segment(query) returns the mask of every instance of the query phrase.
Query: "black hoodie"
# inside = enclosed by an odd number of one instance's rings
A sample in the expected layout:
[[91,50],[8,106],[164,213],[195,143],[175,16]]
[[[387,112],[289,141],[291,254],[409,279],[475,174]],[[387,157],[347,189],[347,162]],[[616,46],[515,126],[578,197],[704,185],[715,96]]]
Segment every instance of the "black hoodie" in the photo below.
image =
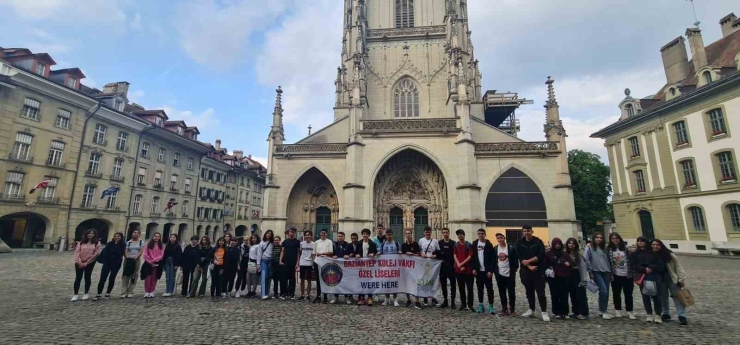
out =
[[545,253],[545,247],[543,241],[534,235],[531,240],[527,241],[525,236],[519,239],[516,244],[516,251],[518,260],[528,260],[535,257],[539,258],[537,262],[530,263],[530,265],[538,267],[538,271],[542,273],[546,270]]
[[168,243],[165,247],[165,251],[162,262],[166,264],[168,258],[173,258],[173,265],[178,268],[180,265],[182,253],[182,246],[178,243]]
[[199,245],[193,246],[189,243],[184,249],[181,257],[180,264],[183,270],[192,270],[196,267],[199,262],[199,256],[198,251]]

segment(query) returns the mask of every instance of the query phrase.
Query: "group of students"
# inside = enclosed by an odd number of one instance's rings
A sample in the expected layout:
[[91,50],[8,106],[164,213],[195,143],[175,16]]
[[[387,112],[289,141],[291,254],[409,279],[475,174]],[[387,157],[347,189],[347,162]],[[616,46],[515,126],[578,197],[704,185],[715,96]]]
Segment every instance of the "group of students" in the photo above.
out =
[[[303,242],[296,238],[296,228],[288,229],[285,241],[268,229],[260,239],[257,235],[245,236],[243,242],[227,233],[212,246],[209,237],[191,237],[191,242],[183,249],[176,234],[171,234],[165,245],[157,232],[146,244],[137,229],[126,242],[120,232],[102,249],[94,229],[88,230],[75,248],[75,276],[73,301],[77,301],[81,280],[85,280],[84,300],[88,300],[93,268],[97,262],[102,264],[97,294],[93,300],[99,300],[108,280],[105,298],[109,298],[118,272],[123,266],[121,298],[131,298],[138,279],[144,280],[145,298],[153,298],[158,279],[166,272],[166,286],[163,298],[176,295],[177,271],[181,271],[181,294],[190,298],[205,296],[207,281],[211,279],[210,294],[212,299],[232,297],[256,297],[259,284],[261,300],[270,298],[270,287],[272,283],[274,299],[310,300],[311,282],[317,282],[314,303],[335,303],[342,296],[322,294],[315,258],[321,256],[346,259],[375,257],[387,254],[406,254],[441,260],[439,279],[443,302],[407,295],[406,306],[421,309],[425,306],[456,309],[456,289],[461,296],[459,310],[486,313],[483,296],[487,296],[488,314],[495,314],[493,283],[495,279],[502,308],[500,316],[516,316],[516,272],[525,288],[528,308],[523,317],[533,317],[538,302],[543,321],[550,321],[544,285],[549,285],[552,313],[556,319],[586,319],[589,315],[586,289],[598,290],[599,317],[609,320],[614,317],[608,313],[609,286],[614,291],[613,300],[616,317],[622,317],[622,294],[625,304],[627,317],[633,320],[633,285],[652,280],[657,290],[643,293],[647,321],[658,323],[670,319],[668,297],[672,297],[681,325],[688,324],[684,307],[675,296],[685,283],[685,274],[676,256],[657,239],[650,241],[642,237],[638,238],[635,248],[628,248],[619,233],[610,233],[608,244],[602,233],[595,233],[583,253],[576,238],[552,240],[549,251],[528,225],[522,227],[523,235],[514,245],[507,243],[504,234],[496,233],[496,244],[486,239],[486,230],[478,229],[476,241],[468,242],[462,229],[456,231],[457,242],[451,239],[449,229],[442,228],[442,240],[432,239],[430,226],[425,228],[423,238],[415,242],[411,230],[404,230],[404,243],[394,242],[392,230],[377,225],[377,236],[371,238],[371,229],[362,229],[361,238],[354,232],[346,242],[344,232],[338,232],[337,241],[327,240],[327,229],[320,230],[320,239],[313,241],[313,232],[303,232]],[[357,295],[357,305],[371,306],[375,303],[373,295]],[[400,306],[396,294],[386,294],[382,305]],[[296,296],[296,271],[300,278],[300,296]],[[473,284],[477,287],[478,306],[474,308]],[[353,304],[352,295],[345,295],[345,303]]]

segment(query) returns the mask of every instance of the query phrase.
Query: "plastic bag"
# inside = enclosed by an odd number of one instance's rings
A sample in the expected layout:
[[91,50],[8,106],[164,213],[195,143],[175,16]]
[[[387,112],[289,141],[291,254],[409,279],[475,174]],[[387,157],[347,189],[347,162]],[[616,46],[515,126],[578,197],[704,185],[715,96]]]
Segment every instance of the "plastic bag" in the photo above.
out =
[[642,294],[648,296],[658,296],[658,288],[657,283],[653,280],[647,280],[647,279],[643,281],[642,292]]
[[597,293],[599,291],[599,287],[598,286],[595,282],[591,281],[588,281],[586,288],[591,292],[593,293]]

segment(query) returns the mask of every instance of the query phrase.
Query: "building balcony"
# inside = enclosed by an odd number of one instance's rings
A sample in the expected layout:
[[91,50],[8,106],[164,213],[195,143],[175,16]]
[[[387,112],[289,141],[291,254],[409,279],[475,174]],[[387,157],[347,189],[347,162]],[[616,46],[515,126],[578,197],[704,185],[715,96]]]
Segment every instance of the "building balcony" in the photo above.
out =
[[132,215],[135,215],[140,216],[141,214],[141,210],[134,210],[133,212],[132,210]]
[[125,177],[124,177],[119,174],[120,175],[111,174],[110,176],[110,180],[114,181],[123,182],[125,181]]
[[177,215],[173,212],[168,212],[166,215],[167,218],[172,219],[177,217]]
[[39,196],[37,200],[37,203],[42,204],[59,204],[59,198],[40,196]]
[[34,159],[34,157],[30,157],[27,155],[23,156],[19,155],[15,155],[12,153],[11,152],[8,156],[8,159],[12,161],[18,162],[29,163],[33,163]]
[[94,141],[93,139],[93,144],[104,146],[107,146],[108,142],[107,140],[98,141]]
[[51,167],[62,168],[62,169],[66,168],[66,163],[56,162],[51,161],[53,160],[47,160],[45,163],[45,165]]
[[150,212],[149,216],[154,218],[157,217],[161,217],[161,213],[157,212]]
[[95,209],[97,208],[95,204],[88,203],[88,204],[85,203],[81,203],[80,206],[81,209]]
[[155,189],[162,190],[165,188],[160,184],[155,184],[153,187]]
[[25,194],[16,194],[18,195],[10,194],[0,194],[0,200],[6,201],[17,202],[23,202],[25,199]]
[[186,194],[191,194],[191,191],[187,189],[183,192]]
[[98,178],[102,178],[102,172],[93,171],[87,170],[89,171],[85,171],[85,176],[88,177]]
[[137,186],[144,187],[146,187],[146,183],[144,182],[137,182]]
[[169,191],[170,189],[170,191],[175,193],[179,193],[179,189],[176,187],[170,187]]
[[129,146],[122,147],[118,146],[115,148],[119,151],[124,152],[129,152]]
[[116,205],[110,205],[112,206],[106,205],[105,210],[108,211],[120,211],[120,206]]
[[186,213],[184,213],[180,216],[183,218],[187,218],[190,216]]

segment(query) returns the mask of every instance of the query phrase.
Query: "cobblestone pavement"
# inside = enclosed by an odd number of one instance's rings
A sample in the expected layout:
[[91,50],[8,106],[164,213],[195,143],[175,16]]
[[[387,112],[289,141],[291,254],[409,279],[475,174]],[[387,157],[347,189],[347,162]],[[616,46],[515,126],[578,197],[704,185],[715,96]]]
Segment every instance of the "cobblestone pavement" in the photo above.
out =
[[[639,319],[634,321],[626,319],[554,320],[547,324],[538,319],[524,319],[520,317],[497,317],[450,310],[428,309],[418,311],[406,308],[311,304],[303,302],[245,299],[229,299],[212,302],[206,298],[186,299],[180,297],[143,299],[143,282],[137,283],[137,295],[135,299],[69,302],[74,274],[72,254],[68,253],[42,252],[25,252],[0,255],[0,344],[338,344],[587,344],[607,343],[616,344],[740,344],[740,260],[681,256],[681,260],[689,276],[688,285],[692,290],[698,305],[688,309],[690,326],[679,326],[675,322],[661,325],[645,323],[641,300],[635,291],[635,306]],[[526,304],[523,287],[519,284],[517,302],[520,314]],[[588,295],[592,316],[596,308],[596,295]],[[91,291],[95,291],[100,268],[96,267]],[[164,279],[157,284],[159,293],[164,289]],[[119,276],[113,294],[117,296],[120,280]]]

